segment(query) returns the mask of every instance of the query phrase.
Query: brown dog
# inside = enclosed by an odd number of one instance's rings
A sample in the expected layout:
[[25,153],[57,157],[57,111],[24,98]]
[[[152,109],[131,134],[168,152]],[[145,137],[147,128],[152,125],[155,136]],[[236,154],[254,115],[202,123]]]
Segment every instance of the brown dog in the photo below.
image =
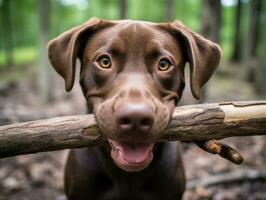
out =
[[120,200],[174,200],[181,199],[185,188],[185,179],[183,166],[178,142],[155,143],[161,136],[171,117],[174,108],[181,96],[184,88],[184,67],[186,62],[190,64],[191,78],[191,90],[194,96],[198,99],[200,95],[200,89],[208,80],[215,70],[219,62],[221,54],[220,49],[217,45],[205,39],[187,28],[179,22],[157,24],[148,22],[124,20],[120,21],[109,21],[93,18],[82,25],[60,35],[49,43],[49,58],[56,71],[64,78],[67,92],[71,90],[73,86],[75,74],[76,58],[80,59],[81,63],[80,84],[88,104],[89,113],[94,113],[102,133],[109,140],[105,145],[72,150],[68,159],[65,175],[65,190],[69,200]]

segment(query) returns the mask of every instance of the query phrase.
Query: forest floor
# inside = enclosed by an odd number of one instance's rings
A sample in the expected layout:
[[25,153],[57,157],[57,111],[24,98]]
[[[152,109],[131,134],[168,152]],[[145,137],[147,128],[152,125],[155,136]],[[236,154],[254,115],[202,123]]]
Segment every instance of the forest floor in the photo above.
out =
[[[223,140],[240,151],[245,161],[239,166],[233,164],[217,156],[208,154],[200,149],[192,143],[183,143],[183,155],[188,183],[188,188],[184,196],[184,200],[266,200],[266,180],[259,174],[263,172],[266,173],[266,137],[262,136],[254,137],[230,138]],[[2,159],[0,161],[0,200],[66,200],[63,190],[63,172],[68,150],[48,152]],[[70,95],[65,93],[62,79],[54,77],[54,83],[53,88],[55,101],[46,105],[40,103],[37,90],[37,78],[30,73],[27,75],[22,72],[18,75],[22,77],[18,82],[16,78],[1,84],[1,82],[7,75],[2,73],[0,76],[0,125],[8,124],[16,122],[25,121],[56,116],[78,114],[86,113],[85,104],[77,83]],[[208,102],[217,102],[235,100],[249,100],[260,99],[254,93],[251,85],[241,80],[238,67],[226,67],[215,75],[208,85]],[[216,181],[222,177],[222,181],[219,181],[210,185],[197,184],[193,186],[196,180],[200,180],[209,181],[214,179]],[[246,174],[252,175],[253,179],[247,179]],[[259,173],[258,178],[255,173]],[[237,179],[233,179],[236,175]]]

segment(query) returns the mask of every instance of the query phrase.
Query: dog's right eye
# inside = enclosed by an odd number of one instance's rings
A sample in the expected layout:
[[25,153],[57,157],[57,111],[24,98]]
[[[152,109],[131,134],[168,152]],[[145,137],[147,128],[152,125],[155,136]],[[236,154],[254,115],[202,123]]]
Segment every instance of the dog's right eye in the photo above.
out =
[[111,66],[111,61],[109,57],[105,55],[103,56],[101,56],[97,61],[98,63],[101,67],[107,69],[105,68],[110,68]]
[[164,58],[160,60],[158,64],[158,69],[161,71],[166,71],[171,67],[171,63],[168,59]]

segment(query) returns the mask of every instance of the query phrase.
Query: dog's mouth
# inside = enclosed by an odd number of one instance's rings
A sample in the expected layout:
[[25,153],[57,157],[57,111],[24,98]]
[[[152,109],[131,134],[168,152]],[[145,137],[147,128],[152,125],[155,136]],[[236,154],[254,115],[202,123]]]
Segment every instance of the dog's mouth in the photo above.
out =
[[153,151],[154,143],[150,142],[144,143],[121,142],[116,140],[108,139],[109,142],[111,147],[111,156],[116,165],[122,169],[126,171],[135,172],[140,171],[147,167],[149,165],[153,158]]

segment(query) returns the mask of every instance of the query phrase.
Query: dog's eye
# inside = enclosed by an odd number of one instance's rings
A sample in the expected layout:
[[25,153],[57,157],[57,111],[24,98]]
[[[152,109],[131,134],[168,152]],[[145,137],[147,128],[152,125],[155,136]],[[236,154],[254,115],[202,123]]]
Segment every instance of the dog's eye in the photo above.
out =
[[171,62],[167,59],[164,58],[160,60],[158,65],[158,69],[161,71],[165,71],[169,69],[171,65]]
[[99,65],[103,68],[110,68],[111,66],[111,61],[109,57],[105,55],[105,56],[100,57],[97,62],[98,62]]

